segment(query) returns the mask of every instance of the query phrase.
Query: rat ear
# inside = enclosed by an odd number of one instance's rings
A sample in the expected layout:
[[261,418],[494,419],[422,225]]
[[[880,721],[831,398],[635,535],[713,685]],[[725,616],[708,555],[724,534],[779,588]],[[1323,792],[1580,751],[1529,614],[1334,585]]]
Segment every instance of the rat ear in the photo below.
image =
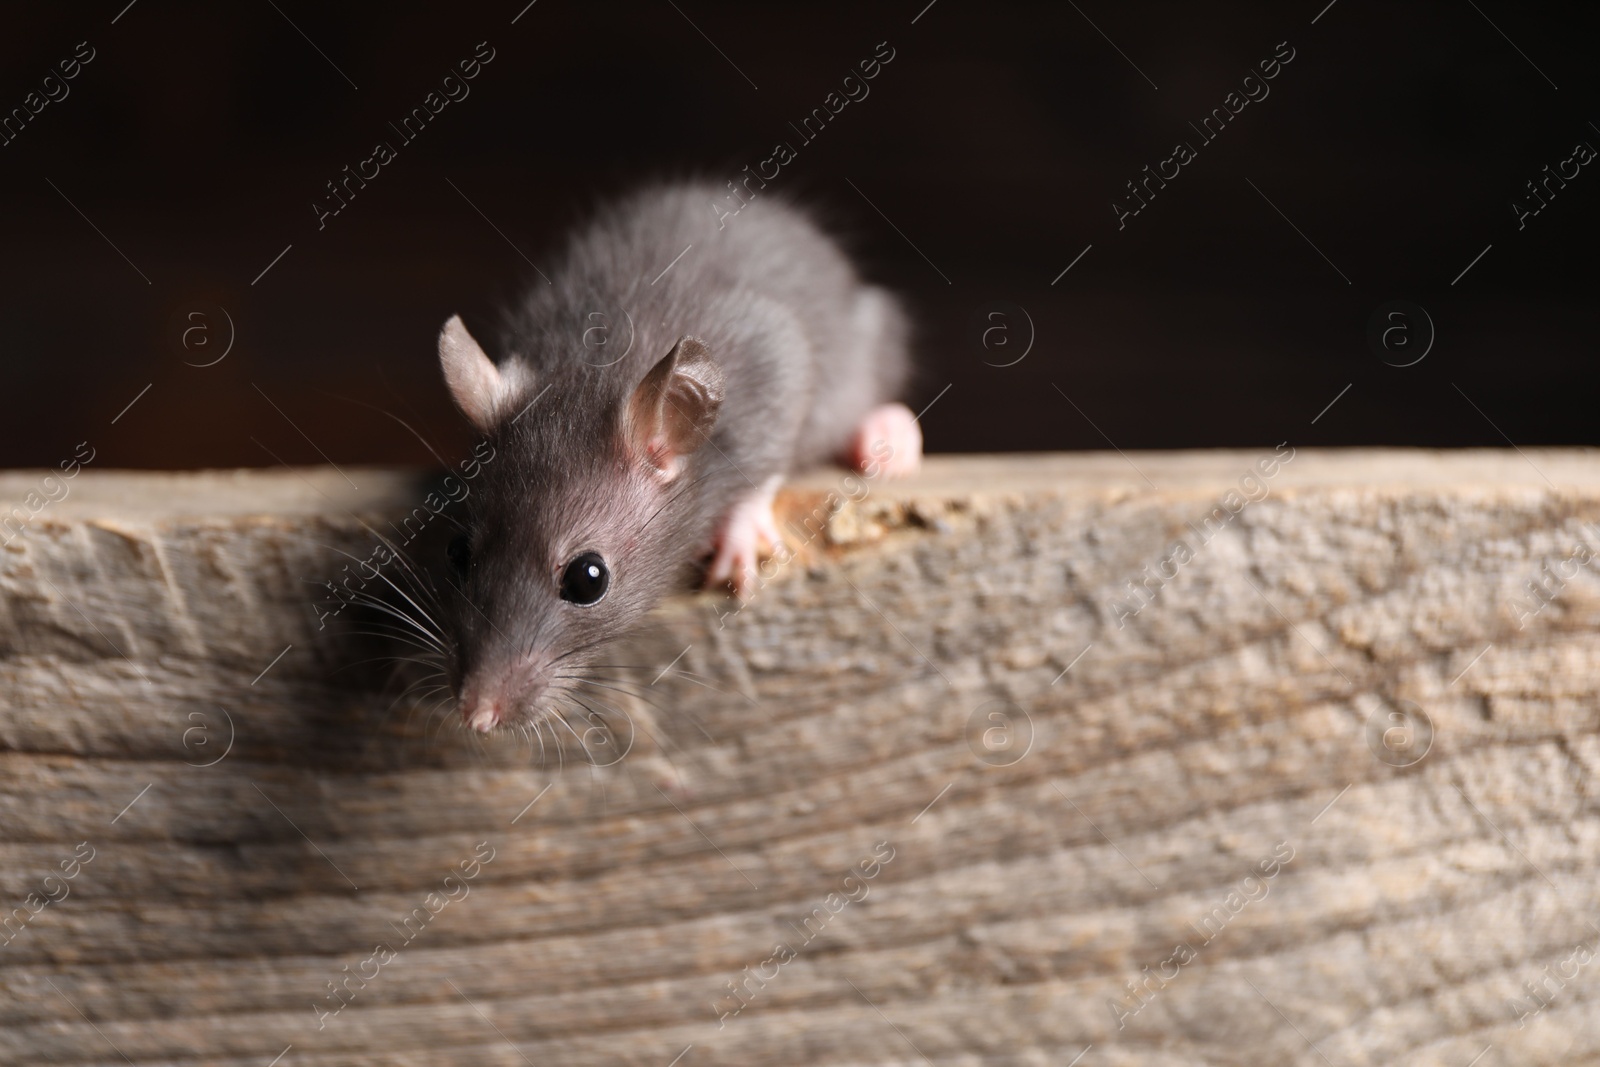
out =
[[679,472],[682,458],[700,448],[709,437],[724,395],[724,375],[704,343],[697,338],[685,336],[648,373],[632,395],[627,411],[628,433],[636,447],[647,456],[650,462],[669,480]]
[[458,408],[480,432],[489,433],[492,429],[497,411],[511,393],[525,384],[519,366],[510,374],[502,374],[468,331],[460,316],[456,314],[444,325],[439,338],[439,353],[441,365],[448,387]]

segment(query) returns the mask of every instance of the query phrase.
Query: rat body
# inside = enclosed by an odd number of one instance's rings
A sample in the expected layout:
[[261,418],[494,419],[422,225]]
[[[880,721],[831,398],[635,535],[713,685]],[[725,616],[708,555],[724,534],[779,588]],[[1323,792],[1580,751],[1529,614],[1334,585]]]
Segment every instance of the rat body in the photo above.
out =
[[736,217],[719,218],[715,186],[688,184],[651,188],[616,203],[571,237],[548,284],[537,284],[508,316],[503,361],[496,367],[456,316],[440,335],[441,368],[459,409],[495,444],[498,461],[485,467],[466,534],[452,542],[450,556],[461,596],[454,628],[452,681],[465,722],[479,731],[526,720],[573,691],[605,645],[626,633],[708,553],[707,585],[729,582],[743,596],[762,548],[780,544],[770,507],[779,484],[793,471],[834,459],[872,476],[913,471],[920,460],[921,436],[911,412],[893,401],[908,377],[907,323],[891,296],[863,283],[838,246],[797,209],[769,196],[750,203]]

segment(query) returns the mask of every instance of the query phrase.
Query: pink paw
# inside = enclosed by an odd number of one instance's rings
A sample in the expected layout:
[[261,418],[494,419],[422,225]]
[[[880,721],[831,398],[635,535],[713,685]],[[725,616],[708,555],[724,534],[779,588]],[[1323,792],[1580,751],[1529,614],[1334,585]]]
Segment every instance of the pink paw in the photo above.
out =
[[920,465],[922,453],[922,435],[915,416],[904,404],[894,403],[877,407],[868,413],[856,430],[844,454],[844,464],[869,477],[900,477],[914,473]]
[[773,501],[782,478],[774,476],[757,489],[739,500],[723,519],[717,532],[715,554],[706,575],[706,588],[713,588],[731,582],[736,596],[743,600],[752,587],[763,548],[773,553],[783,545],[772,511]]

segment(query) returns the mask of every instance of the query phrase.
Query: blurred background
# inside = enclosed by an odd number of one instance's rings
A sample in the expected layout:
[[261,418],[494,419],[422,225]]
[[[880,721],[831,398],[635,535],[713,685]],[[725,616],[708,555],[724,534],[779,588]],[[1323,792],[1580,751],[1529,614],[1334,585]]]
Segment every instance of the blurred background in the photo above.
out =
[[[740,4],[703,0],[623,4],[504,0],[418,7],[255,0],[229,5],[118,1],[10,9],[0,41],[0,271],[1,464],[55,466],[87,439],[97,468],[428,462],[427,448],[398,419],[448,453],[467,441],[438,380],[434,337],[452,312],[481,323],[548,264],[550,242],[597,199],[646,179],[695,173],[730,181],[787,141],[797,156],[767,188],[815,204],[873,277],[904,295],[918,324],[919,376],[912,396],[932,451],[1351,445],[1594,444],[1597,170],[1575,146],[1600,144],[1589,34],[1579,5],[1481,3],[1004,3]],[[493,57],[409,142],[395,126],[473,55]],[[809,142],[795,128],[867,59],[894,56]],[[1265,59],[1293,55],[1210,142],[1196,129]],[[383,141],[395,154],[335,215],[328,187]],[[1138,212],[1128,186],[1162,165],[1181,141],[1196,153]]]

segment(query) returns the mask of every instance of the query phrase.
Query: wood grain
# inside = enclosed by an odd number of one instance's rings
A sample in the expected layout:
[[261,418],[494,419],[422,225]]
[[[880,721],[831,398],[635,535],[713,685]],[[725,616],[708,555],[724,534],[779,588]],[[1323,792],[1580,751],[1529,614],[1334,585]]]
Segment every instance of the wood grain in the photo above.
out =
[[[319,630],[316,590],[426,491],[410,472],[318,469],[166,475],[84,471],[0,550],[0,911],[0,1062],[24,1064],[420,1065],[1045,1064],[1600,1064],[1600,837],[1595,772],[1600,763],[1600,584],[1574,549],[1600,540],[1600,459],[1593,452],[1299,452],[1265,477],[1261,452],[935,458],[915,481],[883,486],[820,473],[788,489],[780,505],[799,553],[742,610],[710,593],[674,599],[618,657],[592,757],[554,733],[474,741],[445,712],[375,687],[346,619]],[[0,474],[0,501],[22,501],[41,474]],[[373,970],[333,1015],[328,983]]]

